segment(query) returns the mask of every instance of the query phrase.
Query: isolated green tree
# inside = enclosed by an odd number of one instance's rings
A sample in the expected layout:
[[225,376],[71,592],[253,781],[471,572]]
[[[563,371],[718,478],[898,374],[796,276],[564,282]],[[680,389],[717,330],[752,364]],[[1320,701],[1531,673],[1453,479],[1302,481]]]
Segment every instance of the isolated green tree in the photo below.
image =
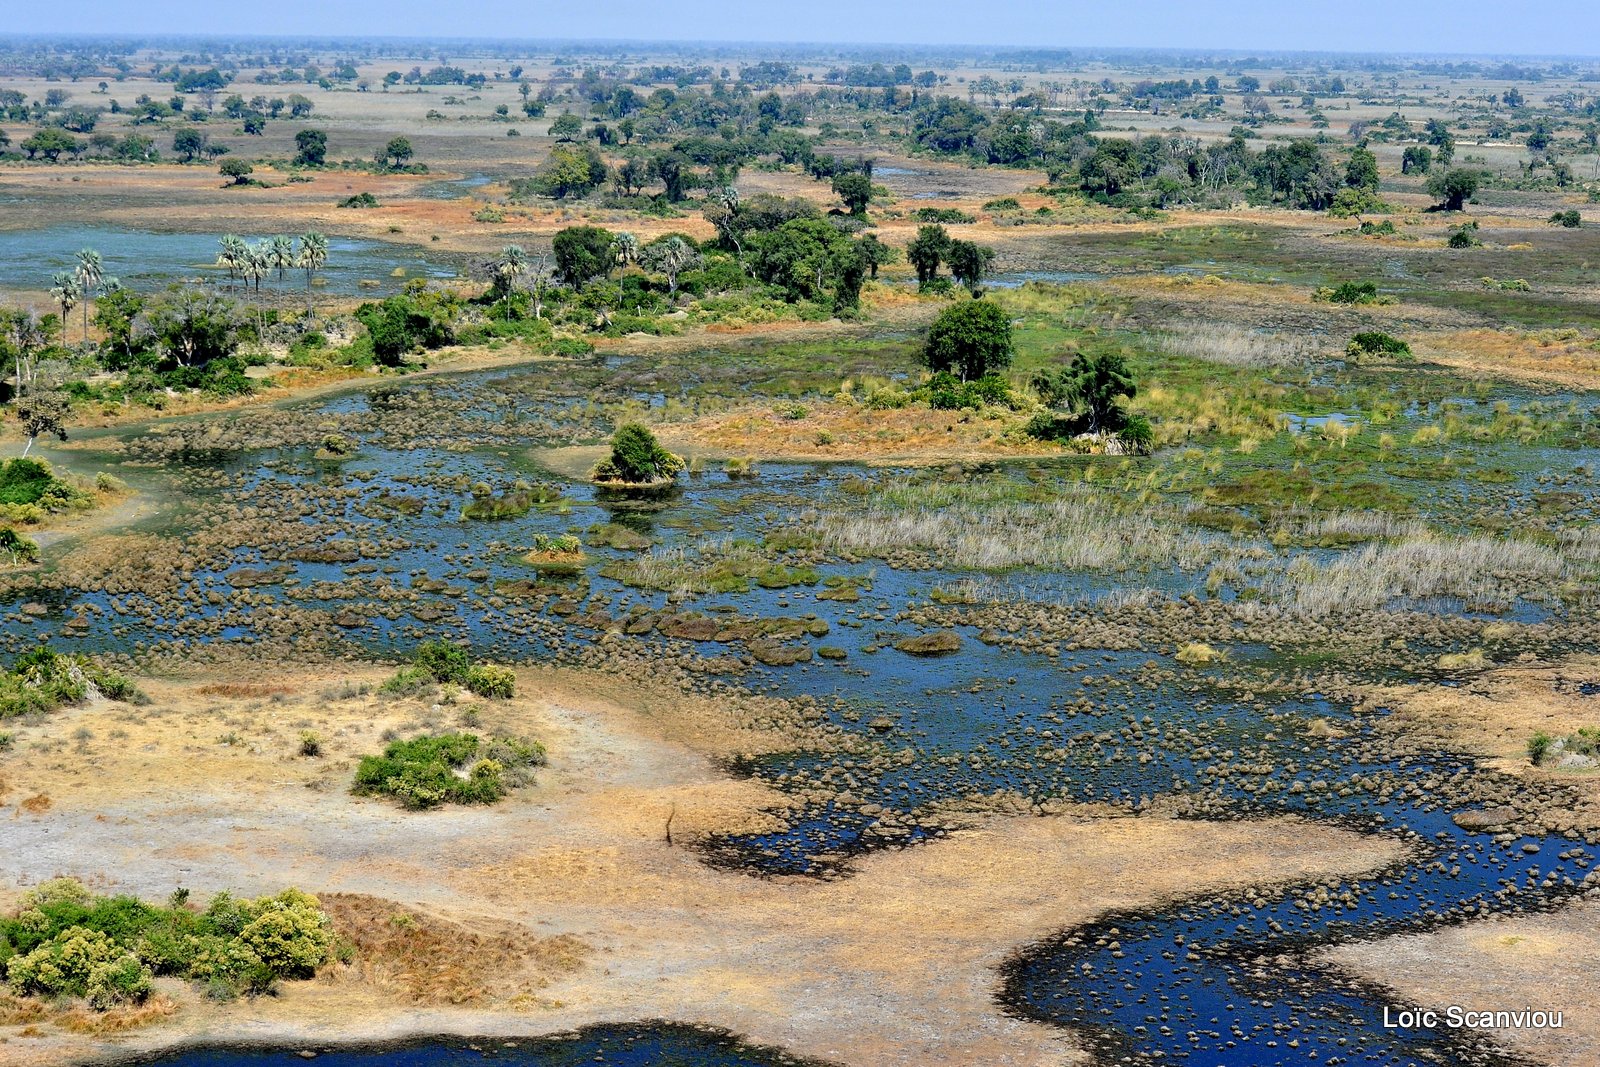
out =
[[327,135],[325,131],[316,129],[306,129],[298,132],[295,137],[296,150],[295,163],[304,166],[321,166],[325,164],[327,147]]
[[908,244],[906,250],[907,257],[916,272],[919,284],[927,284],[937,276],[939,267],[950,248],[951,238],[943,226],[934,224],[921,226],[917,234]]
[[564,112],[553,121],[550,130],[550,135],[558,141],[565,142],[570,142],[578,140],[582,137],[583,129],[582,120],[577,116],[569,112]]
[[220,174],[231,179],[231,185],[243,185],[248,184],[250,175],[254,169],[251,164],[241,158],[230,158],[223,161],[219,168]]
[[1447,172],[1431,175],[1427,183],[1427,192],[1438,200],[1440,209],[1450,211],[1462,211],[1465,204],[1477,191],[1481,185],[1482,175],[1480,171],[1464,168],[1456,168]]
[[964,240],[952,240],[949,245],[946,256],[952,274],[958,283],[967,288],[974,297],[980,295],[982,281],[995,255],[994,249]]
[[609,273],[615,261],[613,248],[614,236],[612,232],[601,227],[579,226],[566,228],[555,235],[552,244],[556,273],[562,283],[579,289],[595,278],[604,276]]
[[1376,192],[1380,183],[1380,178],[1376,156],[1363,144],[1354,149],[1347,164],[1345,176],[1345,185],[1352,188]]
[[1036,376],[1033,383],[1036,389],[1054,403],[1064,404],[1084,419],[1090,432],[1121,430],[1128,418],[1119,403],[1122,398],[1132,398],[1137,395],[1137,381],[1119,353],[1102,353],[1097,355],[1078,355],[1067,369],[1051,379]]
[[198,130],[190,129],[179,130],[174,136],[173,145],[173,151],[178,154],[183,162],[192,162],[204,151],[208,140],[205,134]]
[[379,161],[397,169],[406,165],[414,154],[414,149],[409,139],[402,137],[395,137],[388,142]]
[[955,304],[941,312],[930,329],[923,351],[923,361],[934,372],[946,371],[957,374],[964,381],[974,380],[1003,370],[1010,365],[1013,354],[1012,324],[1004,310],[989,300],[973,299]]
[[832,190],[844,203],[851,214],[857,216],[864,215],[872,197],[872,183],[870,177],[861,173],[851,173],[834,176],[832,183]]

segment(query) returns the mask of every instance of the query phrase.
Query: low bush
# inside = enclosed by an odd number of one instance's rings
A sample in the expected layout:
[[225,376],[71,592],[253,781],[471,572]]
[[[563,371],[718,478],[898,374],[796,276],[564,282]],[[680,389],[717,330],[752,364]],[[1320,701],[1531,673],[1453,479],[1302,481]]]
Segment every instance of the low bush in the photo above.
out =
[[1472,221],[1450,232],[1446,242],[1447,246],[1454,249],[1462,249],[1482,246],[1482,241],[1476,236],[1479,226],[1476,221]]
[[362,192],[346,198],[338,203],[338,207],[348,209],[354,209],[375,208],[379,206],[379,200],[370,192]]
[[1378,302],[1379,294],[1375,283],[1368,281],[1361,282],[1345,281],[1327,292],[1326,299],[1332,302],[1346,304],[1373,304]]
[[955,208],[946,208],[924,207],[919,209],[913,214],[916,222],[928,224],[967,224],[977,222],[977,217]]
[[408,809],[423,810],[446,803],[483,804],[499,801],[509,790],[532,782],[532,769],[546,762],[545,750],[539,743],[513,737],[498,737],[487,741],[471,733],[434,734],[390,743],[382,755],[362,758],[351,791],[357,795],[383,795],[393,797]]
[[1003,376],[992,374],[968,381],[962,381],[954,374],[948,371],[941,371],[930,377],[927,387],[929,405],[936,410],[979,409],[987,405],[1009,405],[1012,399],[1008,382]]
[[1380,362],[1407,362],[1415,359],[1407,342],[1380,331],[1369,331],[1356,334],[1346,346],[1346,357],[1355,363]]
[[327,958],[333,940],[329,922],[315,898],[293,889],[251,901],[220,892],[205,911],[193,911],[181,889],[165,907],[153,905],[128,896],[95,897],[78,882],[65,879],[44,883],[24,896],[16,912],[0,918],[0,968],[13,992],[24,996],[85,998],[96,1011],[147,1000],[154,975],[169,975],[212,984],[225,996],[270,990],[279,979],[308,979]]
[[380,694],[388,696],[413,696],[429,692],[437,682],[459,685],[477,695],[492,698],[508,698],[514,695],[515,675],[510,669],[496,666],[476,664],[467,649],[443,640],[435,640],[418,645],[412,665],[400,671],[379,687]]
[[46,713],[66,705],[81,703],[93,693],[122,702],[137,703],[145,699],[135,685],[123,676],[100,667],[84,656],[62,654],[42,646],[17,659],[10,670],[0,675],[0,720],[35,713]]
[[1568,228],[1577,228],[1582,226],[1582,217],[1578,211],[1569,209],[1552,214],[1548,221],[1552,224]]

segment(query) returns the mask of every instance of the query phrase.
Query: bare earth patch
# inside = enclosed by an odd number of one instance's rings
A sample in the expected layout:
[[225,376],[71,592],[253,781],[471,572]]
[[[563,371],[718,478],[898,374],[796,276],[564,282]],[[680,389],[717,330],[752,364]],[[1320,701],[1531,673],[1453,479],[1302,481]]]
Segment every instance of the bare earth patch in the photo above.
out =
[[[0,854],[0,904],[47,877],[72,874],[99,888],[162,898],[181,884],[202,896],[226,887],[253,894],[293,884],[321,895],[356,955],[276,997],[214,1005],[178,983],[161,983],[177,1012],[117,1036],[79,1034],[47,1022],[0,1024],[0,1060],[22,1067],[169,1045],[198,1036],[318,1044],[439,1032],[541,1034],[603,1021],[661,1018],[718,1025],[805,1054],[857,1065],[1064,1064],[1084,1059],[1068,1033],[1006,1016],[995,1003],[996,967],[1020,946],[1113,909],[1242,885],[1370,870],[1397,858],[1393,842],[1290,820],[1226,823],[1084,817],[990,819],[933,844],[869,856],[847,880],[761,879],[708,867],[685,844],[704,834],[776,826],[787,799],[755,783],[725,778],[705,756],[790,744],[713,705],[573,672],[522,672],[518,699],[481,706],[478,730],[510,730],[544,741],[551,755],[537,782],[497,806],[412,813],[346,792],[357,755],[380,749],[385,729],[460,728],[463,706],[381,701],[359,691],[383,676],[368,668],[291,671],[260,663],[251,671],[145,680],[150,707],[94,704],[25,727],[1,761],[8,845]],[[299,757],[295,739],[308,728],[323,738],[323,757]]]
[[1426,934],[1342,946],[1326,954],[1332,962],[1396,989],[1402,1002],[1444,1011],[1453,1004],[1474,1011],[1531,1009],[1563,1012],[1563,1029],[1500,1028],[1491,1032],[1510,1049],[1540,1061],[1570,1067],[1600,1066],[1600,989],[1593,980],[1593,961],[1600,956],[1600,905],[1585,902],[1550,914],[1521,916],[1448,928]]

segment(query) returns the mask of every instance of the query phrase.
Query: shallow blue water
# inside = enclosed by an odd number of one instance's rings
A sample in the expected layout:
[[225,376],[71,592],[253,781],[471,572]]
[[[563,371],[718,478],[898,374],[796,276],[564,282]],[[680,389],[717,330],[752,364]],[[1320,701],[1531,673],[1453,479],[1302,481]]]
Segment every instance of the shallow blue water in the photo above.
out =
[[[72,269],[77,251],[92,247],[103,256],[105,274],[142,291],[156,290],[169,283],[202,277],[226,285],[227,273],[215,268],[219,234],[159,233],[124,228],[71,224],[27,231],[0,230],[0,290],[46,290],[53,272]],[[431,258],[408,246],[330,235],[328,263],[317,275],[327,283],[316,290],[343,295],[396,292],[410,278],[455,278],[456,268],[438,257]],[[263,282],[262,294],[281,290],[294,299],[304,299],[304,272],[290,270],[281,283],[275,276]],[[272,235],[240,233],[248,242]],[[405,270],[405,278],[390,277],[396,268]],[[377,284],[361,286],[363,280]]]

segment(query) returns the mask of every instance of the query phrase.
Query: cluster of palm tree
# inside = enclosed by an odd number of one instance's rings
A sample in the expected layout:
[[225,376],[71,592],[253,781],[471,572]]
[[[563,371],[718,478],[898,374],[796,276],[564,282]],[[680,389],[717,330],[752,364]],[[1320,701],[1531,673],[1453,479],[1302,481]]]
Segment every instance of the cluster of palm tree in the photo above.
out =
[[234,234],[227,234],[220,238],[220,250],[215,266],[227,270],[231,285],[242,280],[247,288],[259,293],[262,281],[275,272],[281,286],[287,271],[297,269],[305,271],[308,314],[312,312],[312,288],[315,275],[327,264],[329,249],[327,237],[319,232],[307,232],[296,241],[285,235],[278,235],[251,243]]
[[65,330],[72,308],[81,306],[83,338],[88,339],[89,310],[96,296],[103,292],[114,292],[121,288],[120,280],[105,274],[103,258],[97,250],[86,248],[76,254],[74,267],[52,274],[50,296],[62,308],[62,323]]
[[498,258],[491,264],[491,270],[503,293],[502,302],[507,301],[523,279],[527,278],[528,290],[533,298],[535,319],[542,318],[543,291],[550,284],[552,269],[547,252],[539,253],[530,258],[527,252],[520,245],[512,244],[504,247]]

